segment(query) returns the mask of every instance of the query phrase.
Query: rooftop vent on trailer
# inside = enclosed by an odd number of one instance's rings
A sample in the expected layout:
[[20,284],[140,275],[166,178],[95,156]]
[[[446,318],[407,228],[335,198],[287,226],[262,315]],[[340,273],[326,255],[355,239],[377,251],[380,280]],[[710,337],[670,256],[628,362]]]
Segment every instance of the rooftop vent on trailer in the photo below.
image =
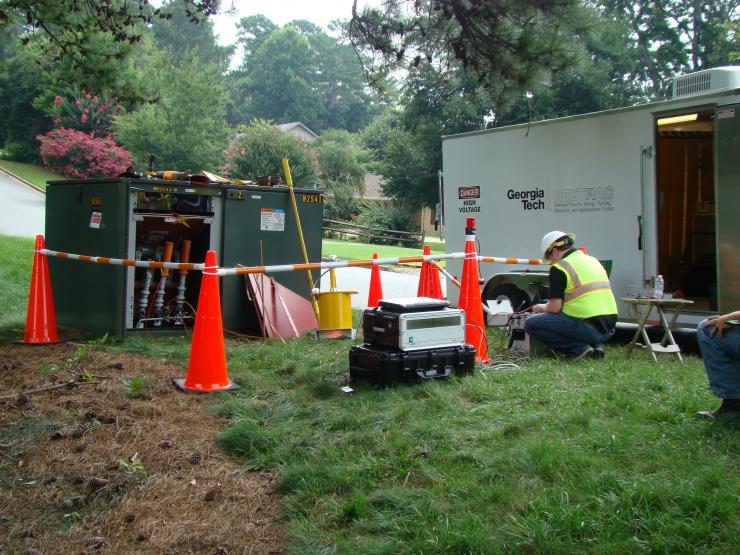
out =
[[673,84],[673,98],[679,98],[703,93],[737,89],[740,88],[740,66],[726,66],[696,72],[675,78]]

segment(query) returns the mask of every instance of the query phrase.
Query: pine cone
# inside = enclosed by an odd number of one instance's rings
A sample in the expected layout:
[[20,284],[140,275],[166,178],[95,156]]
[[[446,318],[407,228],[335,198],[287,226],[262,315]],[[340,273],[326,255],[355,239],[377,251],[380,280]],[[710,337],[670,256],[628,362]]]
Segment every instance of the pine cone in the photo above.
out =
[[70,511],[78,508],[85,504],[85,496],[73,496],[75,497],[65,498],[62,503],[62,509],[66,511]]
[[60,440],[65,438],[66,437],[66,433],[62,430],[56,430],[50,435],[50,439],[53,440]]
[[109,482],[108,480],[103,478],[97,477],[93,477],[88,480],[86,485],[89,490],[95,491],[100,489],[106,486]]
[[107,543],[105,538],[100,536],[95,536],[90,538],[86,542],[86,546],[91,547],[94,549],[99,549]]
[[21,407],[27,405],[31,403],[29,396],[25,393],[21,392],[16,398],[15,400],[15,404],[17,407]]
[[204,501],[211,502],[215,500],[217,496],[217,490],[213,489],[207,492],[204,497]]
[[74,450],[75,453],[80,453],[84,451],[86,449],[87,445],[85,442],[75,445]]
[[75,438],[80,438],[90,431],[91,427],[91,425],[87,422],[83,422],[78,428],[73,431],[72,436]]
[[174,447],[174,443],[170,440],[166,439],[159,443],[160,448],[165,449],[170,449]]
[[201,460],[201,456],[199,452],[197,451],[196,451],[191,454],[190,459],[189,459],[191,464],[195,465],[199,464]]

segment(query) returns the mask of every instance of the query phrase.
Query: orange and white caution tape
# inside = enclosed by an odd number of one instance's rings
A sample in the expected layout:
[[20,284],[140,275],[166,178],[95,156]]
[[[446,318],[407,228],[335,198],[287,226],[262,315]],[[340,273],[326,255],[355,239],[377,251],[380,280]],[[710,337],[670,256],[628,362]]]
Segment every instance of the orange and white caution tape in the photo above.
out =
[[197,271],[202,271],[204,267],[204,263],[179,263],[126,259],[122,259],[92,256],[82,255],[44,249],[39,249],[37,252],[44,255],[61,258],[101,264],[106,264],[133,267],[180,270]]
[[[434,262],[438,260],[461,259],[474,257],[483,262],[510,264],[541,265],[545,263],[538,259],[524,259],[501,257],[478,256],[474,253],[457,252],[459,253],[435,254],[401,257],[307,263],[266,266],[249,266],[229,268],[218,268],[218,275],[237,275],[315,270],[349,267],[366,267],[376,265],[386,265],[421,262]],[[181,263],[111,258],[105,257],[83,255],[45,249],[38,249],[39,254],[60,258],[102,264],[117,265],[121,266],[192,271],[203,271],[204,263]]]
[[546,264],[539,259],[524,259],[512,258],[498,257],[482,256],[478,256],[478,260],[482,262],[512,264],[535,265],[541,265]]
[[271,273],[328,269],[348,267],[361,267],[377,265],[383,265],[418,262],[428,262],[434,260],[464,258],[466,253],[451,253],[449,254],[423,255],[404,257],[384,258],[357,260],[348,260],[327,262],[294,264],[267,266],[263,266],[228,268],[222,268],[218,271],[220,275],[241,275],[246,274]]

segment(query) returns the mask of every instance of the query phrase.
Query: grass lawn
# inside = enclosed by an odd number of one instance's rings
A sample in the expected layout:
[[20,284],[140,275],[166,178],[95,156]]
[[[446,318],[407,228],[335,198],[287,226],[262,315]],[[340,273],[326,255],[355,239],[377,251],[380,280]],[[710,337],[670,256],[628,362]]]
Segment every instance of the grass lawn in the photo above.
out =
[[[371,259],[375,251],[380,258],[390,258],[397,257],[422,255],[423,249],[361,243],[328,239],[323,239],[322,244],[322,256],[326,257],[333,254],[343,259],[351,259],[356,260]],[[437,241],[432,242],[427,242],[430,246],[431,251],[442,253],[445,251],[445,244]]]
[[26,312],[33,258],[33,251],[36,239],[30,238],[9,237],[0,235],[0,327],[14,324],[22,329],[25,322]]
[[4,168],[13,173],[23,178],[37,186],[45,190],[47,181],[62,179],[65,177],[49,171],[42,167],[24,163],[0,159],[0,168]]
[[[211,410],[225,420],[218,440],[225,451],[242,460],[246,470],[272,469],[280,473],[274,488],[282,497],[284,520],[290,528],[291,552],[316,554],[601,553],[736,553],[740,551],[740,475],[737,463],[740,452],[740,428],[737,419],[701,420],[694,413],[715,406],[700,359],[687,355],[685,365],[666,355],[656,364],[640,351],[628,358],[625,347],[608,345],[606,359],[570,363],[548,358],[510,359],[517,366],[477,367],[473,375],[382,390],[358,383],[350,396],[337,389],[347,377],[348,340],[315,341],[311,339],[253,342],[227,336],[226,351],[229,375],[241,388],[237,393],[213,395]],[[13,273],[4,273],[2,336],[7,340],[22,321],[25,297],[33,243],[0,237],[3,268],[17,266]],[[138,337],[108,343],[95,348],[130,351],[187,363],[190,343],[179,338]],[[501,337],[492,336],[492,351],[504,358]]]

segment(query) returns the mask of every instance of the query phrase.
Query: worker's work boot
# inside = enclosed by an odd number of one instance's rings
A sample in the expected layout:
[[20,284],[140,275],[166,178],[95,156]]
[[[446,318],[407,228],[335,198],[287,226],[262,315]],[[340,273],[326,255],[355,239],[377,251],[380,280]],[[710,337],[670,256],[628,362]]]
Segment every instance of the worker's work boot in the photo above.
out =
[[602,345],[598,345],[594,347],[593,346],[593,350],[590,354],[590,357],[596,359],[600,359],[604,358],[605,354],[605,353],[604,349]]
[[572,354],[568,357],[570,360],[577,361],[587,357],[592,356],[594,350],[591,346],[587,346],[581,353],[577,354]]
[[706,418],[714,418],[727,415],[740,415],[740,399],[723,399],[719,407],[711,411],[702,411],[698,412],[698,415]]

